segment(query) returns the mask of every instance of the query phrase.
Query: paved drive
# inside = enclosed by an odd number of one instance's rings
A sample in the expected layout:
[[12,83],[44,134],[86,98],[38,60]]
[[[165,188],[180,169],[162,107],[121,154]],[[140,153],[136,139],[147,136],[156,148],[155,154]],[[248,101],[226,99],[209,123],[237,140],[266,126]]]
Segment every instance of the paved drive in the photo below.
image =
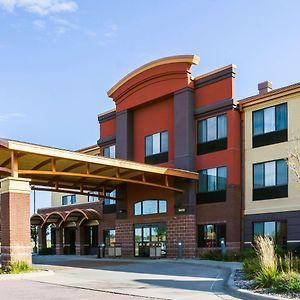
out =
[[34,257],[34,262],[40,266],[48,264],[46,268],[54,271],[55,275],[41,276],[36,275],[28,279],[8,280],[0,280],[1,299],[13,300],[18,299],[26,300],[37,299],[47,300],[58,299],[98,299],[125,300],[130,299],[134,300],[151,298],[156,299],[202,299],[206,300],[215,299],[238,299],[228,295],[224,285],[230,272],[213,267],[206,267],[182,261],[170,260],[102,260],[89,257],[61,256]]

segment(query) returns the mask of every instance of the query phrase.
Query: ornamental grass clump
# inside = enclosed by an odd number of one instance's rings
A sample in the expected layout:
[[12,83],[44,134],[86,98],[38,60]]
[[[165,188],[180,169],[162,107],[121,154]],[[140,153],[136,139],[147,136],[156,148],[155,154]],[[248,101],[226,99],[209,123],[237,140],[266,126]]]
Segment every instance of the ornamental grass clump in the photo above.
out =
[[29,272],[35,271],[38,269],[36,269],[27,263],[22,261],[15,261],[17,262],[12,262],[6,267],[2,269],[0,273],[5,274],[17,274]]
[[268,237],[259,236],[255,238],[255,245],[256,245],[255,249],[257,254],[258,262],[259,266],[258,271],[255,277],[255,288],[266,288],[271,287],[273,283],[278,275],[278,258],[276,254],[273,240]]

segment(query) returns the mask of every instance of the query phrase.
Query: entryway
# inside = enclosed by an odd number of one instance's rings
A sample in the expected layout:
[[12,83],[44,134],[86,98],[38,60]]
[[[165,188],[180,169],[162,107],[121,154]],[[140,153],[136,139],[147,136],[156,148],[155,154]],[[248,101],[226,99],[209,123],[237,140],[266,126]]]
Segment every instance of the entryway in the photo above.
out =
[[161,249],[161,256],[165,257],[167,253],[166,226],[163,222],[158,224],[139,224],[134,226],[134,255],[137,257],[150,257],[150,246],[159,246]]

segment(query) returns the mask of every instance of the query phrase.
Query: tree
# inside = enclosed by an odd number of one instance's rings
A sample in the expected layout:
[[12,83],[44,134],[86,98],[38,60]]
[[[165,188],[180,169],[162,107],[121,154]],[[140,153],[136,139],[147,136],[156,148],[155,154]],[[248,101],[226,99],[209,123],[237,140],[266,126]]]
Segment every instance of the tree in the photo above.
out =
[[36,253],[37,253],[37,248],[38,232],[38,226],[34,225],[31,225],[31,238],[34,243],[34,245],[33,252]]

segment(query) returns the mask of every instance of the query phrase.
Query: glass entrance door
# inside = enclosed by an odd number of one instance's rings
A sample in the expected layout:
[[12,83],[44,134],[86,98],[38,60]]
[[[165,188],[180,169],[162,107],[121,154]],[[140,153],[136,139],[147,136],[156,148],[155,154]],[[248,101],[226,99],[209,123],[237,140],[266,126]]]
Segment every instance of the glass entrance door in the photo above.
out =
[[161,244],[162,256],[166,256],[166,225],[164,224],[155,224],[151,225],[147,224],[148,225],[135,225],[134,231],[135,255],[135,256],[140,257],[149,257],[150,253],[150,244],[153,243],[157,243]]

